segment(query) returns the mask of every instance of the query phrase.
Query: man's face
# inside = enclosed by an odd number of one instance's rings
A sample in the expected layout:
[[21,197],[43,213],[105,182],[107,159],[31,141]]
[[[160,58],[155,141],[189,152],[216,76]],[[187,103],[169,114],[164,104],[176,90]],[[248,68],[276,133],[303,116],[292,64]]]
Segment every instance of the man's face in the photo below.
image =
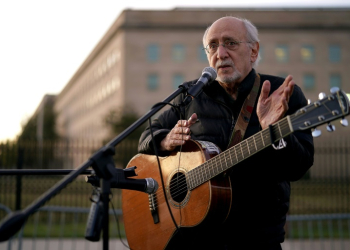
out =
[[[218,74],[217,79],[220,82],[226,84],[232,84],[241,82],[248,74],[252,68],[252,64],[257,58],[259,46],[257,42],[247,43],[246,33],[246,29],[242,21],[232,17],[226,17],[220,19],[213,23],[208,32],[205,39],[206,45],[214,43],[221,45],[213,52],[207,53],[210,66],[216,69]],[[236,42],[240,42],[235,45],[230,47],[230,48],[222,46],[222,44],[233,44]]]

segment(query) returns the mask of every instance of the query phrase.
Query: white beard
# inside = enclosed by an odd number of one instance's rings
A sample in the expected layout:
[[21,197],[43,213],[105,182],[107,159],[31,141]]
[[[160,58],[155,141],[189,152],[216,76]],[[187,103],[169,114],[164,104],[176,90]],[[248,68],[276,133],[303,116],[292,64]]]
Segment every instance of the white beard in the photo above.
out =
[[233,74],[229,76],[230,75],[224,75],[223,77],[219,76],[217,78],[218,81],[224,83],[228,85],[234,83],[242,77],[242,74],[239,72],[234,68],[234,70]]
[[217,77],[217,80],[228,85],[234,83],[242,77],[242,74],[236,69],[234,64],[233,61],[229,60],[224,60],[226,61],[221,61],[216,63],[216,69],[218,69],[218,67],[224,65],[228,65],[232,67],[234,71],[232,75],[224,75],[222,78],[219,74]]

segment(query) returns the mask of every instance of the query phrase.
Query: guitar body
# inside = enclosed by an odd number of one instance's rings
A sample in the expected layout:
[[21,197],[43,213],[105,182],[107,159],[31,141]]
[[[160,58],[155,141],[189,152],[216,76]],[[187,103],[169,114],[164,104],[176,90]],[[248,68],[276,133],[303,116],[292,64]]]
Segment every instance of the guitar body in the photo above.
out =
[[[240,162],[296,131],[306,130],[345,116],[349,114],[349,100],[345,92],[339,90],[324,98],[300,109],[294,114],[281,119],[270,127],[259,132],[221,153],[219,148],[212,143],[200,141],[188,141],[182,148],[182,152],[173,152],[169,157],[160,157],[160,162],[164,183],[163,187],[156,156],[138,154],[130,161],[127,167],[136,166],[138,178],[152,178],[158,183],[159,187],[155,193],[150,195],[142,192],[126,190],[122,190],[122,208],[126,234],[130,248],[134,250],[145,249],[155,250],[162,249],[199,249],[197,242],[205,242],[206,237],[214,237],[217,242],[221,241],[221,236],[217,228],[225,222],[230,223],[228,218],[231,208],[231,199],[232,192],[229,177],[225,177],[225,172]],[[342,124],[346,126],[348,122],[342,120]]]
[[[159,157],[165,186],[163,188],[156,157],[152,155],[137,154],[130,162],[127,167],[131,167],[136,166],[137,178],[152,178],[157,181],[159,187],[155,194],[150,195],[142,192],[122,189],[122,206],[126,235],[130,248],[134,250],[143,249],[149,249],[153,250],[162,249],[184,249],[184,243],[190,242],[195,245],[195,242],[203,239],[208,231],[211,233],[207,235],[212,237],[216,227],[223,223],[228,216],[231,206],[231,188],[229,178],[222,174],[190,190],[185,181],[186,175],[191,169],[195,168],[209,159],[220,153],[220,150],[213,144],[205,142],[189,141],[182,147],[182,153],[174,151],[169,157]],[[178,232],[168,208],[167,200],[177,226],[182,233]],[[166,194],[166,198],[164,198],[164,190]]]

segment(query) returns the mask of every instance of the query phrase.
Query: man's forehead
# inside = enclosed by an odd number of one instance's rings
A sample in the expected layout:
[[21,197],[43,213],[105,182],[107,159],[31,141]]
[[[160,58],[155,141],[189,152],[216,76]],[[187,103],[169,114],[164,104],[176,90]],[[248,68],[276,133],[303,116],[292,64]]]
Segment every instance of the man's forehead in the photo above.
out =
[[219,40],[236,39],[243,39],[246,32],[245,27],[242,21],[238,19],[232,17],[228,17],[226,18],[222,18],[213,23],[212,25],[209,29],[206,38],[207,41]]
[[207,37],[207,41],[210,42],[221,41],[223,42],[229,40],[233,40],[237,41],[240,40],[239,36],[237,34],[231,33],[229,34],[222,34],[210,36]]
[[244,33],[239,31],[238,32],[235,30],[228,29],[224,30],[215,32],[208,32],[206,39],[208,42],[217,41],[236,40],[242,40],[244,37]]

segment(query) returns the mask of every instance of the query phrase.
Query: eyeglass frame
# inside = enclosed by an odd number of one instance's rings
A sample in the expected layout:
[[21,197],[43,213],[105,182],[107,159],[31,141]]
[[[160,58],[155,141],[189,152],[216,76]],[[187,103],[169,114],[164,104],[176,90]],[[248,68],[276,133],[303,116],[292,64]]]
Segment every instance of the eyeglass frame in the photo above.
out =
[[242,43],[252,43],[255,41],[241,41],[229,40],[225,40],[227,41],[223,41],[225,42],[221,44],[219,43],[210,43],[206,46],[203,48],[202,49],[206,51],[209,54],[213,54],[218,51],[217,50],[214,52],[210,53],[210,52],[207,47],[211,44],[215,44],[217,45],[216,48],[217,49],[220,47],[218,46],[222,46],[227,49],[232,51],[232,49],[227,48],[227,47],[226,43],[228,42],[232,42],[235,44],[233,45],[238,45]]

